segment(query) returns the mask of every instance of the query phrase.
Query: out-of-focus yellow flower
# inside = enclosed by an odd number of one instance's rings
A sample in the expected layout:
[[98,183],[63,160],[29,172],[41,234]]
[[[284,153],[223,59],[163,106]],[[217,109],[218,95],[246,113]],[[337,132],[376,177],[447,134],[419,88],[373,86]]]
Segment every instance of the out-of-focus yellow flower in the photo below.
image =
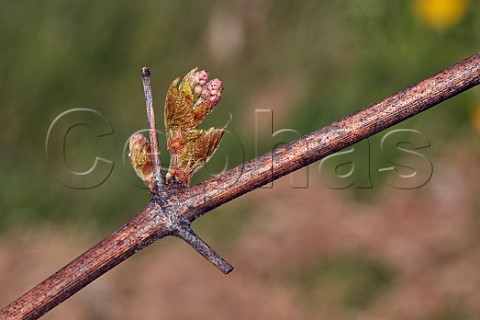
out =
[[418,16],[430,26],[439,29],[445,29],[458,23],[465,15],[469,2],[468,0],[414,0],[414,7]]

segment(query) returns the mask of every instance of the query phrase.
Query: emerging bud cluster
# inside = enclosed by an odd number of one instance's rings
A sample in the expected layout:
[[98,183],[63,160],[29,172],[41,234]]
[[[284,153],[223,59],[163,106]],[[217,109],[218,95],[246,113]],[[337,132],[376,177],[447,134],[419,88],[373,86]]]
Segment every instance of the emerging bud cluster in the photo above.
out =
[[165,125],[168,149],[171,155],[170,166],[167,175],[167,183],[177,183],[186,186],[190,181],[191,175],[205,165],[217,148],[226,128],[211,128],[207,131],[196,129],[206,115],[211,112],[221,99],[223,89],[221,81],[216,78],[208,82],[208,72],[204,70],[198,71],[198,68],[194,68],[183,78],[177,78],[170,87],[167,94],[165,106]]

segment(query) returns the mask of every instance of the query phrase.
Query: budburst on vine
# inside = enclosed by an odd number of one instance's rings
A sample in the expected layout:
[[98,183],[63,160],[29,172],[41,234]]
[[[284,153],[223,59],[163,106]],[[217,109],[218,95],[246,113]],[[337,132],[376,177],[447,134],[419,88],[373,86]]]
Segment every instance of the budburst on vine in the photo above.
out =
[[207,130],[197,129],[200,123],[217,105],[221,98],[223,88],[221,80],[216,78],[208,81],[208,72],[204,70],[199,71],[196,67],[182,78],[174,80],[167,93],[164,112],[164,118],[168,149],[171,156],[169,170],[166,177],[168,183],[175,183],[186,186],[190,181],[192,174],[201,169],[212,156],[218,147],[228,124],[221,128],[211,128]]
[[129,159],[136,173],[142,180],[147,186],[151,187],[153,183],[154,178],[153,169],[153,163],[151,151],[151,146],[144,135],[140,133],[135,133],[130,137],[129,142],[129,154],[128,152]]

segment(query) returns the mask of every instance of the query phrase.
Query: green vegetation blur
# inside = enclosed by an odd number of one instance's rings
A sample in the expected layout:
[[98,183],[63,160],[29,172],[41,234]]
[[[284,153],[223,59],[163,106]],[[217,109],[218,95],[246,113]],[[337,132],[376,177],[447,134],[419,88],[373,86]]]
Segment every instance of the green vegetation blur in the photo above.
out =
[[[2,1],[0,12],[0,230],[52,222],[96,229],[116,227],[142,208],[149,199],[149,194],[134,174],[125,156],[125,143],[131,134],[147,127],[140,70],[145,64],[151,68],[157,121],[161,130],[164,95],[171,81],[196,66],[207,69],[212,77],[221,77],[225,88],[219,107],[205,120],[204,127],[221,126],[233,115],[230,131],[208,168],[196,175],[194,183],[203,180],[224,167],[227,159],[229,168],[273,148],[272,139],[255,139],[255,109],[273,109],[273,131],[289,127],[302,135],[328,124],[416,82],[478,51],[480,40],[480,1],[407,1],[401,0],[301,1],[90,1],[70,2],[55,0],[38,2]],[[433,151],[448,143],[458,143],[468,137],[476,138],[480,129],[480,90],[474,89],[398,126],[419,130],[432,140]],[[63,112],[75,108],[96,109],[113,127],[113,134],[97,137],[93,128],[84,125],[71,128],[65,141],[65,158],[59,141],[46,141],[47,133],[54,119]],[[68,187],[61,183],[68,178],[66,167],[79,172],[88,171],[97,156],[115,163],[108,179],[94,188],[78,189]],[[163,141],[162,163],[169,163]],[[372,145],[378,144],[379,137],[372,137]],[[373,189],[385,187],[380,181]],[[46,156],[46,143],[52,154]],[[218,210],[232,210],[232,205]]]

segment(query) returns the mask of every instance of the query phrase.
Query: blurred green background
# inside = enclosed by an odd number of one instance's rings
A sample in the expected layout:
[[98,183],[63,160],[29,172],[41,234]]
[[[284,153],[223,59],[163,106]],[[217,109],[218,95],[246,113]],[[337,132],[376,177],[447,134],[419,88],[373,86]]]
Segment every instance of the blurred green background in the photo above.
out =
[[[225,88],[220,106],[205,120],[204,127],[223,125],[232,113],[231,135],[227,136],[209,167],[211,173],[222,169],[227,155],[229,168],[286,141],[267,139],[255,139],[255,109],[273,109],[273,129],[291,128],[304,135],[410,85],[478,51],[480,40],[480,0],[401,0],[301,1],[141,1],[90,1],[72,2],[47,0],[42,2],[2,1],[0,12],[0,187],[0,237],[5,244],[17,234],[31,233],[46,226],[55,230],[69,230],[70,234],[88,234],[97,240],[120,225],[145,205],[150,197],[125,159],[124,145],[131,133],[146,128],[143,92],[139,72],[145,64],[152,70],[156,115],[161,128],[164,96],[171,81],[196,66],[207,69],[212,77],[221,77]],[[397,126],[421,131],[433,145],[426,152],[434,164],[448,156],[453,147],[471,154],[473,160],[464,165],[475,166],[479,156],[480,90],[475,88]],[[340,305],[369,311],[367,302],[377,296],[363,293],[362,288],[383,288],[395,282],[395,272],[355,253],[338,253],[322,262],[315,261],[282,279],[304,293],[338,277],[352,280]],[[73,189],[58,182],[68,178],[59,140],[50,141],[48,160],[45,151],[47,133],[56,116],[72,108],[92,108],[101,113],[113,127],[113,134],[97,137],[91,128],[79,125],[70,131],[66,145],[68,166],[75,171],[88,171],[95,156],[111,160],[115,165],[107,180],[95,188]],[[253,223],[265,223],[252,218],[262,201],[283,202],[275,187],[261,193],[269,192],[271,200],[234,201],[198,222],[196,228],[216,245],[231,253],[238,235]],[[373,168],[371,177],[373,188],[336,190],[337,200],[351,203],[353,209],[380,203],[379,194],[391,192],[401,199],[407,193],[390,188]],[[432,313],[432,319],[470,319],[470,312],[455,302],[452,307]],[[205,169],[194,178],[194,183],[208,178],[210,174]],[[306,314],[314,318],[323,312],[306,306]],[[378,152],[372,152],[370,161],[374,164],[383,161]],[[373,151],[382,138],[380,134],[370,139]],[[313,165],[308,179],[320,179]],[[238,259],[235,266],[242,269],[242,260]],[[163,152],[163,163],[168,163],[168,156]],[[9,294],[2,303],[15,298]],[[211,268],[203,263],[197,268]],[[309,188],[300,191],[314,194]]]

